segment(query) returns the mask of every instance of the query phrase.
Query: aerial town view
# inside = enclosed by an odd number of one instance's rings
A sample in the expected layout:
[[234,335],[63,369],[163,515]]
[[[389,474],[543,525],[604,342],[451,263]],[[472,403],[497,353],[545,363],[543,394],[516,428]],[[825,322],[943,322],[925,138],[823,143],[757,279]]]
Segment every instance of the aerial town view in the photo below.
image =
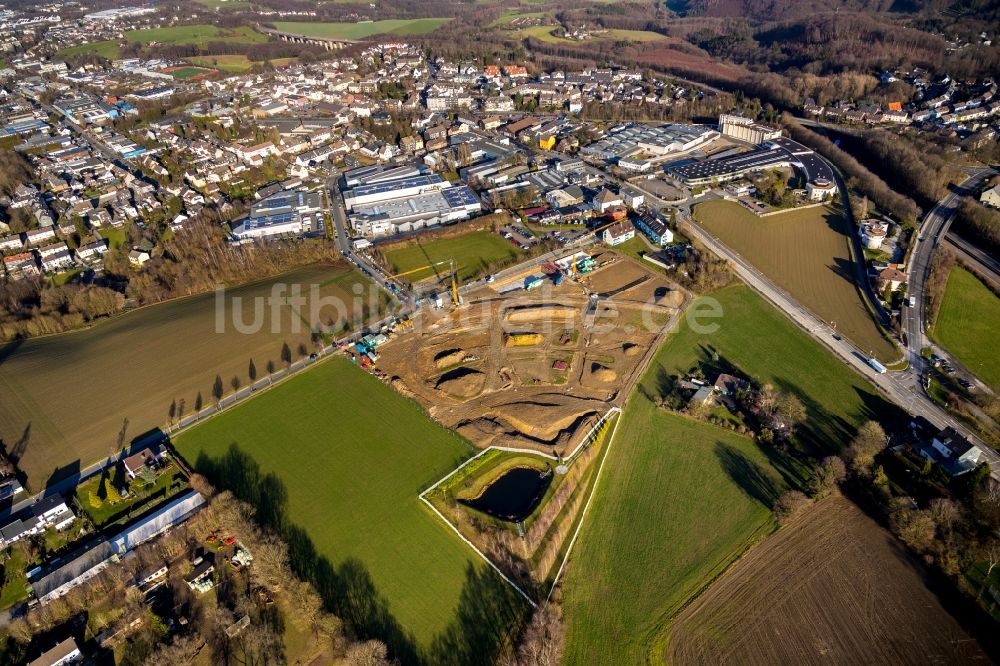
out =
[[0,0],[0,665],[462,666],[1000,664],[1000,290],[1000,1],[986,0]]

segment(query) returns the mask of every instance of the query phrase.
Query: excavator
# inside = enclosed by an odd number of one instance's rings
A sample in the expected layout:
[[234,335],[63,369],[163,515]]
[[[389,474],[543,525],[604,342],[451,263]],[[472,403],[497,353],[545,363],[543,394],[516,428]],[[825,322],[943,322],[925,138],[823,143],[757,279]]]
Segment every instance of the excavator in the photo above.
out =
[[454,258],[440,261],[409,270],[404,272],[388,276],[387,280],[391,280],[444,264],[449,264],[451,283],[451,292],[453,304],[457,306],[460,302],[458,291],[458,282],[457,273]]

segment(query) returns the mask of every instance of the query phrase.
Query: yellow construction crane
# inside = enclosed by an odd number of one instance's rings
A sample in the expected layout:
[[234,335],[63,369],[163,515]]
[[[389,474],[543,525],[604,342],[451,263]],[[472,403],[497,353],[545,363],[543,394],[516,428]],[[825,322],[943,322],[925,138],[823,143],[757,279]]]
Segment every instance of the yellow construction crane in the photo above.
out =
[[407,275],[438,266],[442,264],[449,264],[451,281],[451,293],[454,305],[460,304],[458,292],[458,281],[454,258],[449,259],[418,267],[398,274],[387,276],[389,280]]

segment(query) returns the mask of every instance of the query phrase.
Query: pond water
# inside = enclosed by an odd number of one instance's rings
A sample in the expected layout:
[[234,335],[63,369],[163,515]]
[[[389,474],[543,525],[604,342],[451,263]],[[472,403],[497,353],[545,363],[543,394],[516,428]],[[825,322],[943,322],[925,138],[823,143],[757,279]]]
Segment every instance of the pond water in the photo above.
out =
[[552,480],[552,473],[526,467],[515,467],[505,472],[486,488],[477,498],[469,500],[458,500],[463,504],[503,520],[518,522],[529,516],[539,503]]

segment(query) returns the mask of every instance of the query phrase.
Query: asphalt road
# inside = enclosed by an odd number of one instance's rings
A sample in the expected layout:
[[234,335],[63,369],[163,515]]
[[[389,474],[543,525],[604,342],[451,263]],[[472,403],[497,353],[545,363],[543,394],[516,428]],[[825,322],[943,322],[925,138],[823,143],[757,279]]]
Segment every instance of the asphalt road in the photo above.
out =
[[929,344],[925,334],[926,320],[927,283],[934,253],[947,236],[963,197],[975,189],[981,182],[994,173],[991,169],[981,169],[974,172],[927,213],[920,225],[910,253],[910,260],[907,268],[908,282],[908,296],[914,298],[914,307],[905,307],[903,321],[910,363],[917,381],[925,363],[920,351]]

